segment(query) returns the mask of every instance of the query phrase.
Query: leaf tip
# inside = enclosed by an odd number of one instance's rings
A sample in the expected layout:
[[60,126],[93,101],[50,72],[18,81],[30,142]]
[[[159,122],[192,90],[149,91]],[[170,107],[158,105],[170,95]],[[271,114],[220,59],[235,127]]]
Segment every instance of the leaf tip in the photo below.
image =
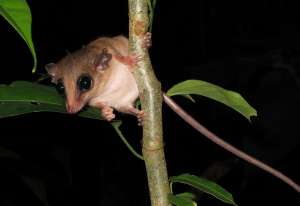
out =
[[251,113],[251,115],[250,113],[247,117],[246,115],[247,120],[251,123],[253,123],[253,118],[255,118],[259,115],[257,115],[257,111],[253,108],[252,107],[253,111]]

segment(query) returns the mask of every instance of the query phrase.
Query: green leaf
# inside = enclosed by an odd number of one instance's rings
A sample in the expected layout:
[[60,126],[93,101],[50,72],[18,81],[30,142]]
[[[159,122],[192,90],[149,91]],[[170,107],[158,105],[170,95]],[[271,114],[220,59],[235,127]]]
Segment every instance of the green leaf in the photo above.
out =
[[196,103],[196,102],[192,96],[190,95],[180,95],[191,101],[194,103]]
[[189,185],[197,189],[206,193],[210,194],[220,200],[226,203],[234,205],[238,205],[234,202],[232,195],[227,191],[220,186],[215,183],[210,181],[203,178],[198,177],[193,175],[187,174],[182,174],[182,175],[171,177],[170,180],[172,183],[176,183],[175,182]]
[[185,81],[177,84],[172,87],[167,93],[168,96],[181,95],[188,95],[192,94],[204,96],[210,98],[214,100],[222,103],[235,110],[241,114],[245,117],[250,121],[250,117],[253,116],[257,116],[257,113],[255,109],[249,105],[245,99],[239,94],[235,92],[228,90],[225,89],[221,87],[204,81],[198,80],[187,80]]
[[[65,104],[64,100],[57,92],[53,87],[45,86],[40,84],[22,81],[17,81],[9,85],[0,85],[0,118],[8,117],[13,116],[35,112],[53,112],[66,113]],[[79,116],[95,119],[102,120],[99,110],[95,108],[87,108],[87,109],[79,113]]]
[[29,48],[32,54],[34,61],[33,72],[35,72],[37,64],[37,60],[35,51],[34,46],[32,41],[31,30],[31,23],[32,21],[30,9],[25,0],[0,0],[0,15],[4,17],[15,29],[19,34],[25,41]]
[[186,192],[182,193],[176,194],[176,196],[188,199],[195,200],[196,198],[196,197],[193,193]]
[[[65,104],[64,100],[57,92],[53,87],[46,86],[40,84],[23,81],[16,81],[9,85],[0,85],[0,118],[15,116],[29,113],[40,112],[51,112],[66,113]],[[137,157],[143,160],[143,157],[137,153],[125,138],[120,129],[121,124],[122,122],[118,120],[110,122],[113,127],[124,143],[133,154]],[[82,117],[100,120],[103,120],[100,113],[99,109],[89,107],[78,113],[78,115]],[[1,155],[1,149],[0,152]]]
[[152,32],[153,22],[154,12],[156,5],[156,0],[147,0],[148,7],[149,13],[148,18],[149,16],[149,32]]
[[45,206],[49,206],[48,200],[47,197],[46,187],[44,183],[41,179],[34,177],[30,177],[22,175],[19,174],[19,175],[24,183],[28,186],[31,190],[40,200]]
[[11,150],[3,147],[1,145],[0,147],[0,157],[3,158],[19,159],[20,159],[20,156],[18,154]]
[[192,199],[184,197],[184,196],[169,194],[168,197],[169,202],[174,205],[179,206],[197,206],[197,203],[192,200]]

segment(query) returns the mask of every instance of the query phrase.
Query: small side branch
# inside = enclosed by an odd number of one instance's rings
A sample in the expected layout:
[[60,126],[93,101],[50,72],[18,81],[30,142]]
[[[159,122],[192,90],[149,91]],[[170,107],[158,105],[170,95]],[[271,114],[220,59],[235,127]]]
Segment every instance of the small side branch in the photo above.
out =
[[255,158],[234,147],[228,143],[223,140],[219,137],[210,131],[188,114],[168,96],[164,95],[164,100],[167,105],[174,111],[184,120],[195,129],[201,133],[216,144],[222,147],[228,151],[239,157],[244,160],[258,167],[276,177],[281,180],[300,193],[300,186],[291,179],[279,171],[275,169]]

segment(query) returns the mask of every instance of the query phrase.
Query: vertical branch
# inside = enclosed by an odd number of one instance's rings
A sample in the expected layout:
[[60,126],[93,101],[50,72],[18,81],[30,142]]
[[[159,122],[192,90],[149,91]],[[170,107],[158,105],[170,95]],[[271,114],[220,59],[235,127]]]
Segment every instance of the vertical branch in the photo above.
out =
[[162,99],[161,86],[153,71],[147,49],[143,48],[143,41],[144,36],[147,31],[149,22],[148,13],[147,0],[129,0],[129,42],[130,52],[142,57],[142,59],[138,64],[134,73],[138,86],[142,108],[145,113],[143,124],[143,141],[142,150],[147,172],[148,182],[150,192],[151,204],[153,206],[168,206],[169,204],[167,197],[170,192],[169,187],[167,171],[163,147],[162,120]]

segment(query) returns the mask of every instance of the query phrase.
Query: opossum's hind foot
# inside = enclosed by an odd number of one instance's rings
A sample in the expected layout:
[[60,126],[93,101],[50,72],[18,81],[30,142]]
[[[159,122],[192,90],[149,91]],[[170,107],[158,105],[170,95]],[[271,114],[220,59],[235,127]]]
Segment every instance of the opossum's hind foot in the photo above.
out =
[[145,114],[146,113],[142,110],[139,110],[135,108],[132,106],[127,106],[129,107],[124,107],[120,109],[120,111],[126,113],[136,116],[138,121],[138,125],[141,126],[143,125],[143,121]]

